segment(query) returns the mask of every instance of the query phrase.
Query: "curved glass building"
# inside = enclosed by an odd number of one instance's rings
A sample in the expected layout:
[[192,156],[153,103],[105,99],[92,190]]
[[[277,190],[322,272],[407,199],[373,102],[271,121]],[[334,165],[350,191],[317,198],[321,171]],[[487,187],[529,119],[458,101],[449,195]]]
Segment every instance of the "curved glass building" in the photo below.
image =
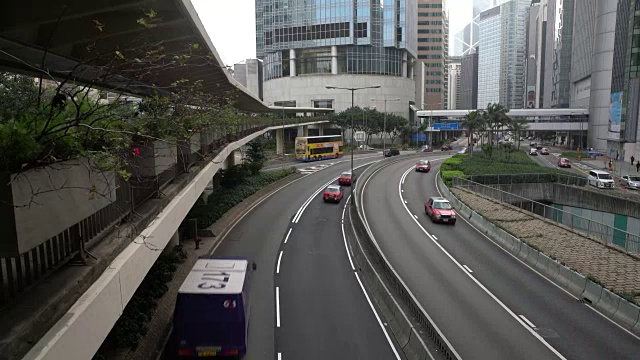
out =
[[264,96],[266,102],[295,101],[297,106],[332,107],[339,111],[351,106],[351,93],[325,89],[325,85],[354,87],[372,85],[382,85],[381,89],[357,91],[355,105],[373,107],[371,97],[379,98],[392,96],[404,100],[396,103],[391,111],[406,116],[408,115],[409,102],[415,99],[413,80],[413,66],[416,55],[416,43],[417,9],[416,0],[256,0],[256,33],[257,57],[263,60]]

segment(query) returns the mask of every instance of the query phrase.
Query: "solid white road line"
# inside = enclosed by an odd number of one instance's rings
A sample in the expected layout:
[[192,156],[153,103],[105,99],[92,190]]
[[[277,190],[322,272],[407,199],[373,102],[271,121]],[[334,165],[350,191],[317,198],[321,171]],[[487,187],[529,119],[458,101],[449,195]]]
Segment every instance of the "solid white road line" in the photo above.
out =
[[434,235],[432,235],[435,240],[438,240],[438,238]]
[[355,269],[348,246],[347,244],[345,231],[344,226],[344,221],[346,209],[348,204],[351,197],[351,195],[349,195],[343,208],[342,217],[342,224],[341,224],[343,239],[345,247],[348,257],[350,264],[352,270],[356,270]]
[[[509,308],[483,285],[483,284],[472,275],[464,270],[464,267],[441,245],[433,239],[431,234],[423,227],[417,219],[413,218],[413,219],[416,224],[427,237],[432,240],[435,245],[457,266],[488,295],[511,316],[552,352],[561,359],[565,360],[567,359],[548,343],[536,332],[526,324]],[[407,176],[413,169],[413,166],[403,173],[401,180],[398,184],[398,194],[402,204],[407,212],[411,215],[409,208],[402,202],[403,198],[400,190],[403,182]]]
[[276,272],[277,273],[279,274],[280,270],[280,266],[283,253],[283,251],[280,251],[277,263],[277,267]]
[[292,231],[292,228],[289,228],[289,230],[285,238],[285,239],[284,243],[286,244]]
[[280,311],[279,292],[279,287],[276,287],[276,293],[275,297],[276,303],[276,314],[277,318],[276,320],[278,329],[280,326]]
[[279,351],[278,356],[278,360],[282,360],[282,355]]
[[469,273],[473,273],[473,272],[467,265],[463,265],[463,266]]
[[525,322],[532,328],[534,329],[537,327],[523,315],[519,315],[520,318]]
[[393,352],[396,357],[396,359],[400,360],[401,358],[394,345],[387,331],[372,303],[357,272],[354,273],[359,284],[377,320],[379,325],[383,331],[384,334]]

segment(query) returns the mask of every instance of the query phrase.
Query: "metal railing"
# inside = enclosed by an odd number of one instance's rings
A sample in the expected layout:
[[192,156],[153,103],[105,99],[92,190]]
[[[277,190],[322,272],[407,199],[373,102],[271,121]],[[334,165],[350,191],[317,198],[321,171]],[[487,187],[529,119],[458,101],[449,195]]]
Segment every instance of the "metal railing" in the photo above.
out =
[[493,187],[466,179],[455,177],[452,182],[453,186],[471,191],[484,196],[490,198],[512,205],[531,212],[553,222],[566,226],[583,235],[611,245],[615,245],[623,249],[627,252],[636,254],[640,253],[640,235],[631,233],[572,213],[567,211],[544,204],[537,201],[519,196]]
[[[176,155],[175,164],[154,177],[137,178],[133,176],[128,182],[118,177],[116,181],[116,200],[98,211],[30,250],[17,256],[0,258],[0,306],[9,304],[34,285],[74,258],[82,248],[93,246],[101,240],[116,226],[131,215],[137,215],[136,211],[149,200],[158,197],[162,189],[181,175],[189,171],[192,166],[204,167],[205,163],[198,163],[203,157],[212,158],[228,144],[272,126],[283,126],[282,119],[257,119],[253,122],[228,127],[226,131],[218,131],[210,143],[201,145],[198,151],[192,151],[190,146],[181,146]],[[302,123],[322,121],[322,119],[311,118],[287,118],[284,122],[285,127]]]
[[489,174],[473,175],[466,177],[469,181],[481,184],[490,185],[502,185],[513,184],[536,183],[555,183],[567,185],[584,186],[588,184],[587,178],[578,176],[558,173],[527,173],[525,174]]

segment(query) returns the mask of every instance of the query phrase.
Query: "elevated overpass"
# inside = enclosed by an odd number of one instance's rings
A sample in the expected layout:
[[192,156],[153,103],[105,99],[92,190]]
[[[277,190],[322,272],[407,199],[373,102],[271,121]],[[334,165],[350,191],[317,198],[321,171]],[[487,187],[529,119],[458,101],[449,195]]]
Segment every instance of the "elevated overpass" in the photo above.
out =
[[[589,108],[570,109],[566,108],[559,108],[557,109],[513,109],[508,111],[507,115],[513,118],[521,118],[526,120],[529,126],[527,131],[549,131],[577,133],[582,132],[586,133],[588,128]],[[417,112],[417,117],[428,120],[432,124],[441,122],[446,123],[459,122],[463,121],[466,115],[475,110],[422,110]]]

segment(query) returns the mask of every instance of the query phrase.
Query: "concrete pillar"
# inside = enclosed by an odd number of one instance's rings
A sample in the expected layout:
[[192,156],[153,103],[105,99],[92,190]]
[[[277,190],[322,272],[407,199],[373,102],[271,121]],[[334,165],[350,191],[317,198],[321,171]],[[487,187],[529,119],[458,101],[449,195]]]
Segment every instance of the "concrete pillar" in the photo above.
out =
[[402,76],[407,76],[408,74],[407,70],[408,68],[408,63],[407,65],[408,58],[406,50],[404,51],[403,52],[403,59]]
[[291,77],[295,77],[296,75],[296,63],[295,58],[296,60],[296,54],[295,49],[290,49],[290,75]]
[[231,151],[233,152],[230,152],[225,161],[226,163],[226,168],[234,167],[232,166],[236,165],[236,162],[235,155],[235,151]]
[[166,254],[171,253],[176,246],[180,245],[180,242],[179,231],[177,230],[170,239],[163,251]]
[[283,155],[284,153],[284,129],[280,128],[281,129],[276,129],[276,143],[277,155]]
[[334,74],[338,74],[338,55],[337,46],[332,46],[331,49],[331,59],[332,57],[331,64],[331,73]]
[[409,68],[410,74],[409,78],[412,79],[414,79],[414,75],[415,67],[416,65],[414,60],[412,60]]
[[302,126],[300,126],[298,127],[298,131],[297,136],[299,137],[303,137],[308,136],[308,126],[306,125]]
[[324,124],[320,124],[318,129],[319,133],[319,136],[323,136],[324,134],[324,130],[323,132],[324,126]]

